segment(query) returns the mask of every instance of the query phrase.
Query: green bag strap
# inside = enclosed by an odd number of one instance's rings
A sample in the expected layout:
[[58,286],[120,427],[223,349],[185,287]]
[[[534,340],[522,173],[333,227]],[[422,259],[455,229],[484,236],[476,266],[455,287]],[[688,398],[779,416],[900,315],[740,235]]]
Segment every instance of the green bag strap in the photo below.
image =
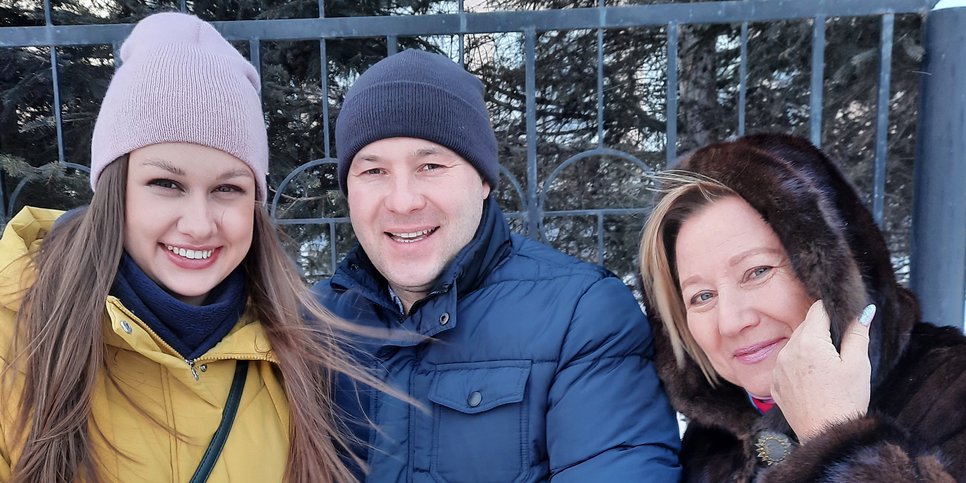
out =
[[239,360],[236,364],[235,372],[226,403],[223,411],[222,418],[203,457],[189,483],[203,483],[207,481],[222,450],[232,427],[239,406],[242,393],[246,382],[249,362],[248,360]]

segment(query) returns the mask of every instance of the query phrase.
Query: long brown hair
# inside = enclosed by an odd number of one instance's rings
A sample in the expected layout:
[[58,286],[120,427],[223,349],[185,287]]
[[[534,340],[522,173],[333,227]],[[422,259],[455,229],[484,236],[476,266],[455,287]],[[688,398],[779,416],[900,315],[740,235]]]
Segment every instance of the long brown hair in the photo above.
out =
[[[37,256],[30,262],[37,277],[25,295],[17,316],[14,359],[4,370],[3,383],[11,383],[12,374],[22,371],[25,386],[19,402],[15,431],[23,441],[23,450],[13,469],[13,482],[100,481],[91,437],[92,399],[97,375],[104,367],[104,342],[101,334],[104,306],[122,255],[127,163],[126,156],[104,168],[91,204],[83,213],[61,222],[44,240]],[[289,402],[291,442],[286,467],[286,480],[294,482],[323,481],[356,481],[340,455],[351,457],[360,468],[365,466],[349,449],[349,442],[332,401],[331,388],[336,375],[343,374],[379,388],[380,382],[350,362],[338,334],[355,329],[328,312],[315,300],[279,241],[278,230],[261,204],[256,204],[253,244],[244,261],[250,305],[264,328],[279,362],[277,367]]]

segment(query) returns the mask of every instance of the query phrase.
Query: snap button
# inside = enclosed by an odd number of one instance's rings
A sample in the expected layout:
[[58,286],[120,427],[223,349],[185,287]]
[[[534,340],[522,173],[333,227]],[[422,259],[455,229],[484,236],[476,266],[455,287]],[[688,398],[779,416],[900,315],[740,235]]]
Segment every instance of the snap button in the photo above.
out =
[[120,323],[121,328],[125,333],[130,334],[132,333],[132,328],[130,324],[125,320],[121,320]]
[[203,364],[199,366],[199,370],[202,372],[206,372],[207,368],[207,364]]
[[443,326],[447,325],[450,319],[450,317],[448,313],[445,312],[440,315],[439,319],[440,325],[444,325]]
[[476,407],[480,405],[482,401],[482,394],[478,391],[474,391],[470,393],[468,398],[467,403],[470,407]]

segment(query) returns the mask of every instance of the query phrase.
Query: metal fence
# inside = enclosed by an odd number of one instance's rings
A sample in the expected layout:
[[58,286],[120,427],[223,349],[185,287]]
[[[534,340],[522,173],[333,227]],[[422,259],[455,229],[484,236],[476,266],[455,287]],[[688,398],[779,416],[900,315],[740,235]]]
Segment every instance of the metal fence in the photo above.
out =
[[[520,206],[506,207],[518,230],[537,238],[547,238],[546,220],[553,217],[588,217],[596,220],[596,249],[587,257],[605,264],[604,218],[615,215],[645,216],[648,206],[597,208],[547,209],[547,189],[565,169],[590,157],[605,156],[621,159],[648,173],[652,165],[605,143],[605,67],[604,33],[610,30],[660,27],[666,30],[667,87],[678,85],[679,31],[683,26],[703,24],[740,24],[740,52],[736,135],[745,134],[749,23],[811,19],[810,92],[808,106],[808,135],[815,144],[822,146],[823,82],[825,72],[826,20],[835,17],[875,17],[881,22],[874,129],[874,174],[870,191],[871,209],[877,221],[882,221],[887,189],[890,90],[895,18],[902,14],[925,14],[945,3],[934,0],[852,0],[845,2],[761,0],[606,6],[602,0],[597,7],[549,10],[468,12],[462,0],[454,4],[453,12],[419,16],[325,17],[325,4],[320,0],[318,18],[247,20],[213,23],[228,40],[248,42],[248,56],[258,70],[262,68],[261,47],[266,41],[319,40],[322,92],[327,92],[327,40],[384,37],[389,55],[398,49],[400,37],[447,35],[457,39],[457,57],[464,58],[464,36],[491,33],[514,33],[523,37],[525,72],[525,178],[503,168],[503,190],[513,190]],[[948,71],[945,79],[931,79],[924,87],[916,165],[915,217],[912,224],[911,283],[923,299],[927,319],[958,325],[963,321],[966,266],[966,202],[964,195],[966,151],[962,144],[966,99],[963,95],[964,78],[953,66],[962,65],[964,8],[953,8],[941,14],[928,13],[925,70]],[[536,41],[541,32],[579,29],[597,31],[596,85],[597,125],[596,145],[566,158],[551,169],[539,168],[536,97]],[[131,28],[131,24],[55,25],[52,20],[50,0],[44,1],[46,26],[0,28],[0,48],[49,47],[58,160],[63,166],[87,172],[88,167],[65,158],[57,53],[59,46],[112,45],[115,53]],[[332,162],[328,102],[322,102],[323,157],[300,165],[277,184],[269,208],[276,215],[282,195],[297,176]],[[668,88],[665,93],[665,159],[671,161],[678,155],[678,89]],[[327,227],[329,239],[337,239],[337,227],[347,224],[345,216],[278,218],[282,225],[316,224]],[[0,213],[5,223],[27,178],[3,197],[6,201]],[[331,267],[342,255],[334,242],[327,248]],[[942,99],[949,91],[961,97]],[[932,17],[947,19],[932,25]]]

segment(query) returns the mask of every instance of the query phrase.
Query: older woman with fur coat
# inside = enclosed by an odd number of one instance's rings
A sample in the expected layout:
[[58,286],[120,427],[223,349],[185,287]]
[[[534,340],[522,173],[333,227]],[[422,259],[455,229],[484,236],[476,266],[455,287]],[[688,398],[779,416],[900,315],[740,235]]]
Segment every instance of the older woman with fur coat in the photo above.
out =
[[896,282],[884,238],[863,202],[833,163],[809,142],[792,136],[763,134],[708,146],[686,156],[666,178],[664,189],[642,237],[641,270],[656,341],[658,371],[677,410],[689,419],[681,454],[686,481],[706,482],[885,481],[966,481],[966,340],[957,329],[922,322],[915,296]]

